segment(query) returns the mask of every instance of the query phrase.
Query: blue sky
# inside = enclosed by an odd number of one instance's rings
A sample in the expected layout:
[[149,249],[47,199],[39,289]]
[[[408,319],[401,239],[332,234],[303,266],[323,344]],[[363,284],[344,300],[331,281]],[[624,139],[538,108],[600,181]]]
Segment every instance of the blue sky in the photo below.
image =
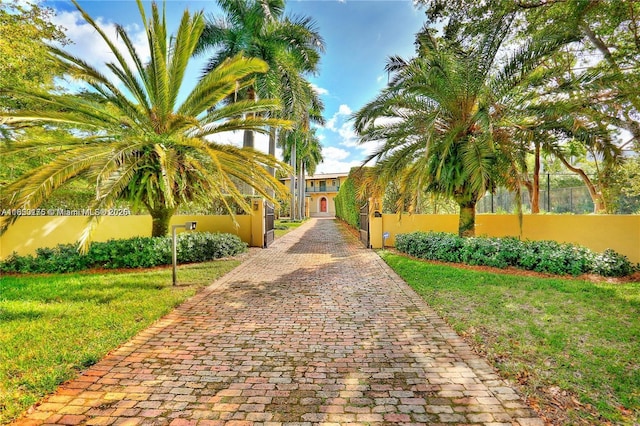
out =
[[[422,26],[425,20],[423,11],[413,6],[412,2],[403,0],[387,1],[361,0],[320,0],[310,1],[288,0],[286,14],[311,16],[315,21],[326,45],[326,52],[322,57],[319,74],[309,78],[321,95],[326,107],[324,114],[327,124],[317,132],[322,141],[325,160],[318,168],[318,173],[347,172],[350,167],[360,165],[366,155],[374,147],[358,144],[348,117],[373,98],[386,85],[387,76],[384,70],[385,61],[391,55],[412,56],[414,52],[413,42],[415,34]],[[70,2],[49,0],[44,4],[57,10],[56,22],[67,28],[67,35],[75,43],[66,48],[74,53],[81,55],[91,63],[100,64],[112,60],[99,42],[97,36],[84,22]],[[144,40],[138,11],[134,0],[81,1],[80,5],[111,34],[114,22],[125,26],[132,37],[141,44]],[[219,14],[215,1],[195,1],[167,0],[167,18],[177,28],[178,20],[185,8],[195,11],[204,9],[207,14]],[[197,79],[205,57],[194,62],[189,74],[192,80]],[[240,144],[241,135],[226,135],[224,142]],[[256,148],[266,151],[266,138],[258,137]]]

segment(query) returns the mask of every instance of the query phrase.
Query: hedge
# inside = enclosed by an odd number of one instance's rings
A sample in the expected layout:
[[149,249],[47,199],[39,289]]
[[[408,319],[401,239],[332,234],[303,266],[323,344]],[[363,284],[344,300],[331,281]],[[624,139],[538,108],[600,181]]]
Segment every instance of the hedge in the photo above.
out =
[[356,200],[356,190],[353,178],[347,178],[341,186],[337,195],[334,200],[336,211],[336,216],[355,228],[358,229],[360,224],[359,207]]
[[522,241],[512,237],[500,238],[481,237],[463,238],[453,234],[434,232],[415,232],[396,235],[396,249],[418,258],[505,268],[510,266],[522,269],[555,274],[570,274],[575,276],[586,273],[593,273],[605,276],[627,276],[639,268],[633,265],[627,257],[609,249],[601,253],[595,253],[586,248],[576,245],[551,241]]
[[[53,248],[38,248],[35,256],[30,255],[22,256],[14,253],[0,263],[0,271],[16,273],[56,273],[73,272],[93,268],[113,269],[118,268],[144,268],[172,264],[171,237],[136,237],[128,239],[92,243],[89,250],[86,254],[79,253],[76,246],[71,244],[61,244]],[[247,245],[236,235],[222,233],[190,232],[179,234],[177,238],[177,251],[178,261],[182,263],[199,262],[233,256],[246,251]]]

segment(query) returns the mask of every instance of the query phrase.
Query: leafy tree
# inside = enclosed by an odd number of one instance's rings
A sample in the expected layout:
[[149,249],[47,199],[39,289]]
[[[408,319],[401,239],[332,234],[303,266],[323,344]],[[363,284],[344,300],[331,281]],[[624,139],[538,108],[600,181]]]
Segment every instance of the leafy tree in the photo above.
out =
[[[541,151],[559,157],[568,169],[582,178],[591,195],[596,211],[612,211],[611,186],[616,184],[611,179],[622,162],[621,151],[631,149],[640,150],[640,92],[636,89],[640,83],[640,2],[633,0],[492,0],[485,2],[476,2],[472,0],[422,0],[429,18],[457,21],[456,29],[471,38],[490,27],[492,16],[498,13],[509,13],[517,23],[512,38],[514,43],[535,38],[542,39],[552,34],[566,34],[571,43],[561,46],[552,58],[556,71],[557,81],[546,89],[561,89],[553,95],[552,102],[547,98],[538,103],[545,116],[534,121],[551,123],[554,119],[569,125],[552,130],[547,129],[530,139],[536,162],[530,187],[532,194],[532,211],[537,211],[537,179]],[[572,163],[569,159],[576,151],[576,143],[585,144],[580,150],[589,152],[596,161],[595,167],[599,178],[595,181],[586,176],[584,165]],[[567,109],[566,99],[572,99],[571,107]],[[562,99],[565,107],[557,105],[557,99]],[[576,123],[581,137],[575,137]],[[622,129],[629,133],[618,133],[613,129]]]
[[[58,42],[63,44],[67,42],[62,30],[51,23],[52,10],[35,4],[30,5],[14,0],[0,0],[0,66],[0,87],[14,86],[36,88],[52,88],[54,79],[60,72],[51,61],[49,57],[46,43]],[[0,110],[6,110],[26,107],[25,100],[19,100],[7,93],[0,93]],[[0,117],[0,139],[10,137],[7,127],[3,125],[3,121]],[[0,171],[0,180],[6,179],[5,171]]]
[[[106,65],[115,76],[115,82],[81,59],[55,47],[50,48],[52,56],[64,71],[87,83],[93,90],[81,95],[56,94],[14,87],[10,93],[53,106],[55,109],[23,111],[2,114],[9,124],[38,123],[54,126],[58,123],[73,126],[75,130],[55,142],[36,139],[2,147],[2,154],[48,147],[54,156],[52,161],[2,189],[2,205],[11,208],[35,208],[66,182],[84,176],[96,183],[96,196],[91,208],[99,210],[110,209],[119,199],[147,208],[153,219],[152,236],[165,235],[172,215],[180,204],[188,202],[203,202],[228,195],[246,211],[251,208],[236,186],[236,182],[247,184],[272,201],[271,191],[281,196],[286,189],[265,170],[266,166],[281,168],[285,165],[268,156],[250,149],[243,150],[211,141],[211,137],[220,132],[242,130],[266,131],[269,126],[289,126],[287,121],[249,116],[278,108],[280,103],[272,99],[221,105],[222,101],[238,89],[243,90],[252,84],[249,76],[268,71],[264,61],[239,55],[224,61],[216,68],[208,71],[181,103],[177,101],[186,68],[205,25],[203,14],[184,12],[176,35],[168,36],[165,16],[153,2],[151,18],[147,18],[142,2],[138,0],[138,5],[147,36],[151,57],[145,64],[123,26],[117,26],[117,33],[126,46],[126,52],[121,52],[90,16],[75,2],[77,9],[108,45],[117,62]],[[80,242],[85,248],[100,217],[92,216]],[[3,222],[3,230],[17,217],[12,217]],[[133,59],[133,67],[128,63],[126,57]]]
[[447,27],[444,33],[453,38],[435,39],[428,27],[418,34],[417,41],[418,57],[409,60],[398,57],[391,57],[386,68],[395,75],[389,86],[372,101],[355,114],[355,127],[362,141],[382,141],[382,146],[366,160],[377,160],[376,175],[381,187],[394,180],[398,182],[403,193],[417,194],[424,190],[454,198],[460,209],[459,236],[473,236],[475,232],[475,206],[480,197],[488,190],[492,190],[500,180],[510,181],[518,188],[520,159],[512,141],[515,116],[511,115],[513,103],[524,84],[546,55],[554,50],[561,41],[548,39],[543,43],[527,43],[506,58],[501,50],[511,28],[508,15],[495,18],[492,28],[479,38],[463,40]]
[[[66,43],[67,41],[61,29],[51,23],[52,10],[35,5],[26,5],[15,0],[1,0],[0,5],[0,58],[0,87],[15,86],[36,88],[41,87],[51,87],[58,71],[48,55],[47,43]],[[16,100],[9,98],[4,93],[0,99],[0,108],[17,108]]]

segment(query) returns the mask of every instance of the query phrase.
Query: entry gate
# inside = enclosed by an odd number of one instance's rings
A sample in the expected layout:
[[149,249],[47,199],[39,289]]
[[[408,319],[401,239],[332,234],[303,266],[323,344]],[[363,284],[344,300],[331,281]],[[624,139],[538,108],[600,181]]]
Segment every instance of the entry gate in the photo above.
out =
[[370,247],[369,232],[369,204],[367,203],[361,207],[360,212],[360,239],[367,249]]
[[266,202],[265,209],[265,225],[264,244],[264,248],[266,248],[274,241],[275,237],[275,217],[274,206]]

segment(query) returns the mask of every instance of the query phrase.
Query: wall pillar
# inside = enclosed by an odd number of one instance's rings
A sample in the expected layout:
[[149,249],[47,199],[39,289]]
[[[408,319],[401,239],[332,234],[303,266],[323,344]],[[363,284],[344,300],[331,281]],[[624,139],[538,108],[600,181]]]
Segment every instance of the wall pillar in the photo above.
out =
[[264,244],[265,224],[265,201],[261,198],[252,198],[251,201],[251,238],[250,247],[258,247],[262,248]]
[[375,249],[379,249],[383,247],[383,229],[382,206],[382,200],[378,198],[369,198],[369,232],[370,248]]

